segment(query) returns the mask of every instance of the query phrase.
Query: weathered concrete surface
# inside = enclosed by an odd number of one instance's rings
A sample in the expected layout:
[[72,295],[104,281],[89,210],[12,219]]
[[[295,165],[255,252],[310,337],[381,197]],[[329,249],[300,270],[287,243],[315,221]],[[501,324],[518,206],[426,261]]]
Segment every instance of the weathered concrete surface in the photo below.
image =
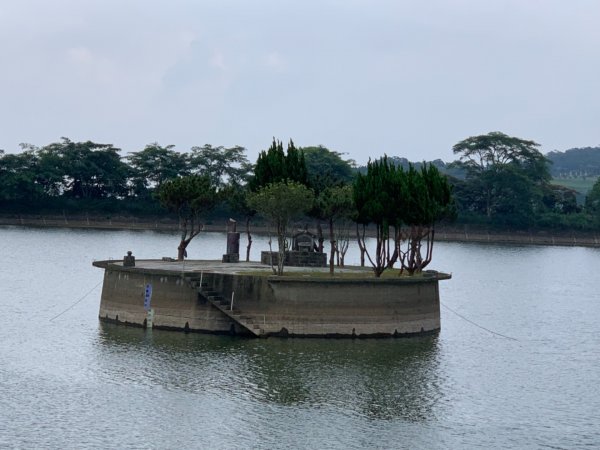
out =
[[260,335],[321,336],[400,336],[435,332],[440,329],[439,280],[451,278],[447,274],[429,273],[419,277],[377,279],[363,276],[369,269],[354,267],[337,270],[343,277],[314,276],[315,268],[286,268],[287,275],[283,277],[270,276],[270,268],[258,263],[225,264],[218,261],[198,261],[174,262],[138,260],[135,267],[123,267],[121,262],[103,261],[93,264],[106,270],[99,315],[101,319],[142,326],[147,316],[143,306],[144,286],[149,283],[153,285],[152,306],[155,312],[154,327],[206,332],[249,334],[247,330],[204,299],[192,282],[202,280],[203,284],[226,299],[233,297],[234,311],[260,325]]
[[[285,251],[284,261],[285,267],[327,267],[327,254],[310,251]],[[273,265],[277,266],[279,258],[279,253],[277,252],[261,251],[261,263],[267,265],[273,264]]]

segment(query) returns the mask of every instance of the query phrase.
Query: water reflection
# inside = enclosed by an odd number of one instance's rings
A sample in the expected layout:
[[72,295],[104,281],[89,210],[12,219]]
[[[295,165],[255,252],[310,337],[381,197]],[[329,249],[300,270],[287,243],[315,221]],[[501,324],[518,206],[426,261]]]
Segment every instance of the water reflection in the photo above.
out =
[[409,339],[370,340],[278,339],[255,340],[228,337],[144,330],[102,323],[100,327],[97,352],[100,373],[117,383],[128,383],[174,391],[232,397],[238,400],[287,407],[334,408],[349,414],[375,419],[401,419],[411,421],[422,421],[434,418],[436,406],[442,395],[438,381],[438,337]]

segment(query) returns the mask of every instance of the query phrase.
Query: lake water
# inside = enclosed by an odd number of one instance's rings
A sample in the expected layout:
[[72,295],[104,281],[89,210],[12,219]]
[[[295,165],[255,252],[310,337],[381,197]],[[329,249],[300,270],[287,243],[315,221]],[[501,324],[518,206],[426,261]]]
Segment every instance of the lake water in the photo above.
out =
[[[432,268],[453,273],[453,280],[440,283],[442,330],[438,337],[373,340],[270,339],[260,340],[135,329],[102,324],[97,320],[103,272],[91,266],[93,259],[121,258],[130,249],[138,259],[175,255],[178,235],[147,232],[9,228],[0,228],[0,448],[384,448],[462,449],[467,448],[599,448],[600,440],[600,249],[436,243]],[[220,258],[225,249],[224,233],[201,234],[190,246],[189,258]],[[266,245],[265,238],[255,238],[253,260]],[[358,262],[356,246],[350,248],[348,262]]]

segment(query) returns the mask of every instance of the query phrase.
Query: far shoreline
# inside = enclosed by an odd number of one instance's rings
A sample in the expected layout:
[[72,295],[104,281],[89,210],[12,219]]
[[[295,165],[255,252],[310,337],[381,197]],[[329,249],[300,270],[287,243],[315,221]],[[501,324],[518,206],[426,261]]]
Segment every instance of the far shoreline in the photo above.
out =
[[[507,244],[557,246],[571,246],[600,248],[600,232],[588,232],[556,230],[537,230],[533,231],[501,230],[486,229],[471,225],[455,225],[453,226],[437,226],[435,236],[436,241],[445,242]],[[63,228],[113,230],[147,230],[169,232],[176,232],[179,228],[177,222],[170,218],[153,218],[98,216],[65,216],[23,215],[0,215],[0,226],[11,226],[41,228]],[[203,229],[207,232],[227,232],[226,223],[224,219],[222,223],[207,223]],[[251,224],[250,233],[255,234],[266,234],[269,230],[264,226]],[[241,234],[245,234],[244,222],[238,221],[238,230]],[[326,235],[325,242],[327,246],[328,240]]]

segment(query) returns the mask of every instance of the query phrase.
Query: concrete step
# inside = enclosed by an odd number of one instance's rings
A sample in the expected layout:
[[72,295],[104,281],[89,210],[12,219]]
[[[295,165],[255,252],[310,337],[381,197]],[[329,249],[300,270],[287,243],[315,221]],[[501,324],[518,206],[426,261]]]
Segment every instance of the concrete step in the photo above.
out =
[[252,317],[243,314],[240,310],[236,309],[232,310],[230,301],[226,299],[219,293],[213,290],[206,290],[198,288],[198,292],[217,308],[233,320],[256,336],[260,336],[264,334],[264,330],[261,329],[259,325],[254,323]]

